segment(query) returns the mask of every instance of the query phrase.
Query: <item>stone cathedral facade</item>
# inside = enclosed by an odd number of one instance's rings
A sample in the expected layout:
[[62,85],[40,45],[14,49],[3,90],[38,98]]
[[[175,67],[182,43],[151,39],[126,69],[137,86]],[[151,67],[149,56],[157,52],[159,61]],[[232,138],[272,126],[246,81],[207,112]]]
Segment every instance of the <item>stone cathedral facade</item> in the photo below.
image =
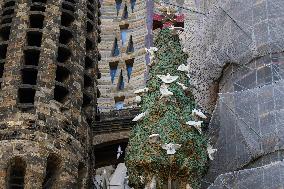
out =
[[[147,65],[149,58],[144,48],[150,48],[160,26],[154,16],[159,14],[158,1],[146,0],[0,0],[0,1],[0,189],[39,189],[44,188],[61,189],[94,188],[95,176],[105,174],[111,176],[119,163],[123,163],[124,154],[117,158],[116,153],[119,146],[125,151],[130,130],[133,125],[132,119],[139,111],[133,92],[137,89],[144,87],[147,80]],[[206,131],[211,139],[212,145],[218,149],[215,160],[210,162],[208,172],[203,181],[203,188],[221,189],[238,187],[268,189],[283,188],[283,114],[283,47],[283,20],[284,4],[283,0],[178,0],[168,1],[164,0],[164,5],[176,7],[182,19],[179,26],[185,27],[182,36],[184,50],[189,54],[190,74],[190,81],[193,86],[193,94],[202,109],[210,115],[211,120]]]

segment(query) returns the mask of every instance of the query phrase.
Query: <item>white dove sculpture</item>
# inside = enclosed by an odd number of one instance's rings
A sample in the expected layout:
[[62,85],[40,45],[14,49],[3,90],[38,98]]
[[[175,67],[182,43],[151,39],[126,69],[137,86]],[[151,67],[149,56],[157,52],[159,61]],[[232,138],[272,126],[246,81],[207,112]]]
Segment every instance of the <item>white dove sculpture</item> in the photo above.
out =
[[189,65],[187,65],[181,64],[178,68],[177,70],[180,71],[184,72],[188,72],[189,70]]
[[163,83],[160,88],[161,95],[160,99],[162,99],[164,97],[168,97],[173,95],[173,93],[172,92],[168,90],[167,85]]
[[145,88],[136,90],[136,91],[133,92],[136,94],[141,94],[146,93],[150,90],[146,87]]
[[208,155],[210,160],[214,160],[213,154],[217,151],[217,149],[213,149],[213,147],[209,144],[208,143],[207,149]]
[[158,134],[151,134],[149,137],[150,144],[151,143],[155,143],[159,141],[160,139],[160,135]]
[[172,83],[178,79],[180,77],[178,76],[171,76],[168,72],[167,75],[157,75],[157,77],[161,79],[164,83],[168,84]]
[[189,88],[187,87],[182,83],[177,82],[178,85],[181,86],[183,90],[187,90]]
[[119,159],[119,158],[123,153],[123,152],[120,145],[118,146],[117,155],[117,159]]
[[192,115],[195,116],[199,117],[203,119],[207,119],[207,116],[202,112],[201,111],[201,110],[194,109],[193,111],[192,109]]
[[176,149],[177,150],[182,146],[179,144],[170,143],[168,144],[164,144],[162,145],[162,149],[167,150],[167,154],[170,155],[174,155],[176,153]]
[[140,120],[145,117],[148,113],[148,111],[141,113],[136,116],[132,121],[136,122]]
[[136,96],[135,98],[135,102],[138,104],[141,103],[142,99],[140,96]]
[[202,134],[201,123],[202,125],[203,121],[189,121],[185,123],[188,124],[186,125],[192,126],[196,129],[197,129],[200,134]]

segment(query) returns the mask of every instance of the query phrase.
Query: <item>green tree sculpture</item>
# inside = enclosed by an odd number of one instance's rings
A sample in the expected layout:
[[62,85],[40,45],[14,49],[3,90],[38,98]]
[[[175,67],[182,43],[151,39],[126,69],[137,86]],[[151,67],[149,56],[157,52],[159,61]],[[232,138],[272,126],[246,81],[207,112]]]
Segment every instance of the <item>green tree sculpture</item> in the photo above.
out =
[[[208,157],[207,152],[207,139],[202,133],[200,127],[195,127],[188,125],[189,121],[200,124],[196,117],[191,114],[196,106],[193,98],[187,88],[189,85],[188,73],[181,68],[186,66],[188,56],[183,51],[178,37],[172,29],[164,29],[160,31],[154,44],[156,48],[154,64],[151,67],[146,90],[140,90],[145,92],[142,97],[141,106],[141,111],[144,113],[133,129],[131,134],[126,152],[126,163],[128,170],[130,184],[135,185],[135,189],[146,187],[147,188],[153,188],[148,185],[156,185],[156,188],[161,188],[167,185],[170,189],[172,183],[178,183],[179,189],[191,188],[195,189],[200,187],[200,180],[205,171]],[[169,84],[165,84],[160,78],[167,75],[178,76],[177,80]],[[172,144],[176,153],[169,155],[165,144]],[[162,98],[161,92],[166,92]]]

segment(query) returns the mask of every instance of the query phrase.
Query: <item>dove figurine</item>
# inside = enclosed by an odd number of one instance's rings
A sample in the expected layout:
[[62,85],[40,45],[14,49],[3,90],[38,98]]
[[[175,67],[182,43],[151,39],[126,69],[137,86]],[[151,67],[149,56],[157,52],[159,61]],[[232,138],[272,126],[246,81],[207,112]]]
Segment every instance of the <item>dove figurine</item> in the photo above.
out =
[[185,123],[187,124],[187,125],[195,127],[195,129],[197,129],[200,134],[202,134],[201,123],[202,125],[203,121],[189,121]]
[[178,68],[177,70],[180,71],[184,72],[188,72],[189,70],[189,66],[187,65],[181,64]]
[[160,135],[158,134],[151,134],[149,137],[150,144],[151,143],[155,143],[159,141],[160,139]]
[[180,77],[178,76],[171,76],[168,72],[167,75],[157,75],[157,77],[161,79],[164,83],[168,84],[172,83],[178,79]]
[[202,110],[198,110],[194,109],[193,111],[192,109],[192,115],[195,116],[199,117],[203,119],[207,119],[207,116],[202,112],[200,111]]
[[118,146],[117,155],[117,159],[121,158],[120,157],[123,153],[123,152],[120,145]]
[[148,111],[141,113],[136,116],[132,121],[136,122],[140,120],[145,117],[148,113]]
[[166,144],[162,145],[162,149],[167,150],[167,154],[170,155],[174,155],[176,153],[176,149],[177,151],[181,146],[182,145],[178,144],[168,143],[170,144]]
[[146,87],[145,88],[136,90],[137,91],[134,91],[135,94],[139,94],[146,93],[150,90]]
[[164,97],[168,97],[173,95],[173,93],[172,92],[168,90],[167,85],[163,83],[160,88],[161,95],[160,99]]
[[208,155],[210,160],[214,160],[213,154],[217,151],[217,149],[213,149],[213,147],[209,144],[208,143],[207,149]]
[[184,84],[177,82],[178,85],[182,87],[183,90],[187,90],[189,88],[184,85]]

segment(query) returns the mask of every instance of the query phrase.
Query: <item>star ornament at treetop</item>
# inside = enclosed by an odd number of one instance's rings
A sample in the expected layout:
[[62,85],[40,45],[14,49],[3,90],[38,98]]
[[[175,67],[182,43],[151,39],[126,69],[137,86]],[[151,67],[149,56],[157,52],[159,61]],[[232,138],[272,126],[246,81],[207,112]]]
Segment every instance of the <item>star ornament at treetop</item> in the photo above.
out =
[[165,98],[173,95],[173,93],[172,92],[168,90],[167,85],[163,83],[160,88],[161,95],[160,99],[165,97]]
[[170,84],[176,81],[179,77],[180,76],[171,76],[168,72],[167,75],[157,75],[157,77],[161,79],[164,83],[169,84]]
[[145,117],[148,113],[148,111],[141,113],[136,116],[132,121],[136,122],[140,120]]
[[192,126],[196,129],[197,129],[200,134],[202,134],[201,123],[202,125],[203,121],[189,121],[185,123],[188,124],[186,125]]
[[209,144],[208,143],[207,149],[208,155],[210,160],[214,160],[213,154],[218,151],[216,150],[218,149],[213,149],[213,147]]
[[168,144],[164,144],[162,145],[162,149],[167,150],[167,154],[170,155],[174,155],[179,148],[181,148],[181,145],[179,144],[170,143]]
[[195,116],[199,117],[203,119],[207,119],[207,116],[202,112],[201,111],[201,110],[194,109],[193,111],[192,109],[192,115]]

